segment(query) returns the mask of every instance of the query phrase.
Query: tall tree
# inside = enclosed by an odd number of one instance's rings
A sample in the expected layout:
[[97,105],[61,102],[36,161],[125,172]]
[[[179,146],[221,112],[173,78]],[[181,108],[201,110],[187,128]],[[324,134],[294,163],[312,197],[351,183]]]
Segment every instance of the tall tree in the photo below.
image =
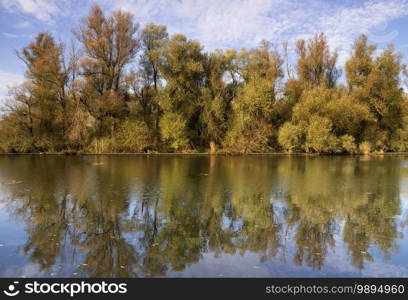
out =
[[376,47],[367,44],[367,37],[364,34],[355,41],[354,48],[352,55],[346,63],[346,74],[351,96],[361,103],[367,105],[375,121],[374,123],[366,124],[362,138],[373,144],[372,146],[378,150],[386,150],[390,148],[390,143],[392,135],[402,126],[402,106],[404,99],[404,94],[400,82],[400,77],[403,67],[400,54],[395,52],[394,48],[390,46],[381,52],[377,57],[372,57]]
[[[22,50],[18,55],[27,67],[26,76],[31,82],[29,90],[30,96],[36,104],[35,107],[30,107],[30,118],[35,114],[38,119],[38,127],[36,131],[38,135],[38,139],[35,145],[40,149],[45,150],[50,150],[54,145],[61,149],[67,126],[66,122],[68,105],[68,99],[66,90],[68,78],[63,62],[63,44],[57,44],[49,33],[39,33],[35,40]],[[34,135],[34,128],[31,128],[31,134]],[[20,92],[19,98],[24,97]]]
[[350,90],[363,86],[367,80],[367,78],[371,72],[374,66],[373,54],[376,49],[375,45],[369,45],[367,36],[363,34],[357,38],[353,46],[353,52],[351,56],[347,61],[345,65],[346,76],[348,85]]
[[86,56],[82,62],[83,73],[97,91],[101,94],[107,91],[114,91],[118,92],[124,75],[125,68],[135,57],[139,48],[139,41],[136,35],[138,31],[138,24],[134,23],[132,14],[118,10],[108,17],[105,17],[100,6],[93,6],[88,16],[82,20],[82,24],[76,33],[79,40],[82,42]]
[[279,81],[283,76],[281,67],[282,61],[278,52],[272,48],[271,44],[264,41],[259,48],[253,49],[249,51],[243,51],[240,53],[241,75],[246,84],[240,87],[237,95],[233,101],[233,108],[234,114],[231,126],[226,138],[225,145],[233,151],[243,152],[266,151],[274,147],[274,138],[276,129],[272,123],[273,116],[276,112],[275,108],[278,98],[278,88]]
[[171,143],[173,148],[180,149],[187,146],[188,143],[200,138],[201,133],[198,127],[199,123],[198,121],[201,111],[200,101],[201,97],[201,88],[203,85],[204,70],[203,61],[204,57],[201,45],[196,41],[187,39],[184,35],[177,34],[170,39],[163,51],[159,66],[159,70],[166,82],[166,85],[161,98],[160,103],[164,113],[161,123],[161,127],[163,138]]
[[82,94],[81,100],[95,119],[98,120],[98,131],[99,135],[112,134],[116,125],[116,120],[122,118],[128,114],[128,108],[125,102],[124,95],[126,92],[125,75],[126,67],[132,62],[136,55],[140,44],[137,35],[139,25],[134,23],[132,14],[118,10],[111,15],[106,17],[99,6],[93,6],[88,16],[83,19],[80,27],[76,32],[77,37],[82,44],[85,56],[81,61],[81,69],[86,82]]
[[213,52],[206,54],[204,61],[205,84],[202,90],[202,103],[203,107],[201,116],[200,118],[203,134],[209,145],[210,149],[210,153],[215,153],[217,145],[219,145],[224,137],[227,129],[230,112],[230,103],[232,99],[232,89],[234,89],[234,83],[225,81],[225,75],[229,70],[233,56],[226,54],[221,50],[217,50]]
[[129,82],[137,103],[137,111],[141,118],[149,126],[157,138],[158,135],[160,114],[162,113],[159,103],[159,93],[161,92],[162,84],[162,78],[159,69],[159,62],[163,48],[168,41],[168,34],[165,26],[148,23],[143,29],[141,33],[141,44],[142,54],[140,58],[138,70],[133,72],[128,78]]
[[327,40],[324,34],[321,33],[316,35],[311,39],[307,41],[303,40],[299,40],[296,45],[296,50],[299,57],[297,64],[297,71],[299,80],[307,86],[313,86],[324,85],[328,87],[334,87],[341,71],[336,67],[337,57],[337,53],[330,53],[330,52]]

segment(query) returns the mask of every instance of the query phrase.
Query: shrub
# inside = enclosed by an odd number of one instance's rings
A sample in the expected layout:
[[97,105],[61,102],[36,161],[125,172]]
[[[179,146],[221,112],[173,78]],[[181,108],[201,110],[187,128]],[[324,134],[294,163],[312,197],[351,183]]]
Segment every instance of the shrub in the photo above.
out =
[[298,150],[302,148],[302,142],[304,133],[301,127],[293,124],[289,122],[287,122],[279,129],[278,140],[279,144],[286,150],[289,151]]
[[227,133],[225,140],[223,144],[225,150],[229,152],[238,153],[244,153],[269,152],[274,149],[270,145],[270,141],[273,134],[273,128],[269,125],[264,122],[260,121],[246,126],[234,125]]
[[104,137],[100,137],[102,138],[94,138],[91,142],[89,146],[87,148],[87,152],[96,153],[106,153],[115,152],[114,141],[112,138]]
[[114,136],[115,146],[116,150],[120,152],[131,152],[135,153],[140,152],[144,152],[154,147],[154,138],[151,132],[148,127],[145,123],[141,121],[137,121],[127,120],[121,124],[115,132]]
[[366,141],[362,142],[359,146],[359,149],[360,153],[365,154],[369,154],[371,152],[372,146],[371,148],[371,143]]
[[307,130],[306,137],[306,142],[305,144],[307,152],[336,152],[339,150],[338,139],[331,133],[332,127],[331,121],[327,118],[316,116],[312,116]]
[[13,152],[29,152],[33,150],[32,148],[34,141],[30,136],[27,131],[23,130],[10,118],[6,118],[0,121],[0,152],[12,153]]
[[396,131],[391,140],[391,146],[392,150],[403,152],[408,150],[408,131],[406,127],[402,128],[397,130]]
[[163,116],[160,121],[160,132],[163,139],[170,144],[171,147],[175,150],[179,150],[186,147],[188,143],[188,140],[186,132],[186,120],[181,115],[176,113],[166,112]]
[[356,153],[357,149],[354,137],[353,137],[349,135],[344,135],[340,137],[340,141],[342,150],[351,154],[352,154]]

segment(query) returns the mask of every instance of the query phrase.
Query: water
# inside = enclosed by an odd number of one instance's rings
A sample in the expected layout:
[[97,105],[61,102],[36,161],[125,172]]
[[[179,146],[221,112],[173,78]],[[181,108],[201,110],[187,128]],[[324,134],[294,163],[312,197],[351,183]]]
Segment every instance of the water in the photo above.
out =
[[0,156],[0,277],[8,277],[124,277],[267,277],[408,276],[408,156],[361,157],[248,156],[236,157],[182,156],[107,156]]

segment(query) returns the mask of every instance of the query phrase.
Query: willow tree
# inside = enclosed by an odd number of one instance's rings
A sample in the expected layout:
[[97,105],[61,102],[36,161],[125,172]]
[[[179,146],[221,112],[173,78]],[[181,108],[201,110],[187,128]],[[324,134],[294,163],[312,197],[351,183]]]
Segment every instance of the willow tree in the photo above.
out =
[[[27,69],[25,74],[30,83],[22,90],[20,89],[15,96],[17,101],[23,101],[26,105],[31,125],[29,127],[30,135],[35,139],[33,147],[39,150],[51,150],[55,147],[61,149],[63,146],[67,124],[68,97],[67,96],[66,85],[68,77],[63,67],[63,45],[56,43],[50,34],[45,32],[37,35],[35,40],[22,50],[18,55],[26,65]],[[30,106],[29,103],[34,104]]]
[[373,55],[376,49],[375,45],[369,45],[367,36],[363,34],[358,37],[355,41],[353,47],[353,51],[351,57],[347,61],[345,65],[345,69],[348,87],[351,92],[354,89],[359,88],[363,86],[367,80],[369,75],[372,71],[374,66],[374,60]]
[[278,84],[283,75],[281,67],[282,61],[278,52],[272,48],[271,44],[267,42],[263,42],[261,47],[250,50],[244,50],[239,54],[241,67],[240,74],[244,84],[238,89],[237,95],[232,102],[233,108],[233,117],[230,129],[223,144],[232,151],[245,153],[248,152],[267,151],[274,147],[274,142],[273,140],[276,135],[276,128],[271,122],[275,113],[275,107],[278,97]]
[[202,105],[203,107],[200,119],[204,139],[209,143],[210,153],[215,153],[217,148],[221,143],[225,135],[228,125],[229,116],[231,112],[230,105],[232,98],[231,89],[234,89],[233,83],[225,81],[225,76],[231,65],[231,60],[235,57],[229,52],[225,53],[221,50],[216,50],[215,52],[209,53],[205,56],[204,64],[205,82],[202,91]]
[[139,26],[133,20],[132,14],[118,10],[109,16],[105,16],[99,6],[93,6],[88,16],[83,19],[79,28],[76,32],[76,36],[82,44],[85,56],[81,59],[81,65],[82,73],[86,83],[84,86],[82,94],[82,101],[94,118],[99,121],[99,134],[104,135],[106,130],[112,135],[116,123],[116,119],[121,118],[127,115],[128,109],[124,100],[125,88],[125,74],[126,68],[134,59],[139,49],[140,44],[137,35]]
[[350,91],[350,95],[358,101],[368,106],[374,120],[365,127],[362,136],[363,139],[371,143],[373,148],[377,150],[387,150],[391,149],[391,140],[396,131],[403,126],[402,107],[404,99],[404,94],[400,82],[400,77],[403,67],[400,54],[395,52],[394,48],[390,46],[384,50],[376,57],[372,56],[375,50],[374,46],[368,44],[366,36],[362,35],[355,42],[352,55],[346,64],[346,68],[347,80]]
[[297,70],[298,78],[306,87],[324,85],[330,88],[334,87],[341,71],[336,67],[337,57],[337,53],[332,53],[330,52],[327,40],[324,34],[321,33],[306,41],[302,39],[297,42],[296,47],[296,51],[299,57],[297,63]]
[[162,56],[160,60],[159,69],[166,83],[164,90],[161,96],[160,103],[164,113],[160,122],[160,126],[163,139],[168,142],[173,149],[178,150],[186,148],[188,144],[198,140],[200,137],[199,125],[201,90],[204,72],[203,61],[204,57],[201,45],[196,41],[187,39],[185,36],[178,34],[171,38],[163,49]]
[[159,130],[159,120],[161,112],[158,95],[162,86],[162,77],[159,71],[159,61],[162,50],[168,40],[168,34],[165,26],[148,23],[143,29],[141,33],[141,42],[142,54],[140,60],[138,71],[133,75],[132,84],[133,91],[139,106],[138,108],[142,118],[151,129],[158,135],[157,131]]

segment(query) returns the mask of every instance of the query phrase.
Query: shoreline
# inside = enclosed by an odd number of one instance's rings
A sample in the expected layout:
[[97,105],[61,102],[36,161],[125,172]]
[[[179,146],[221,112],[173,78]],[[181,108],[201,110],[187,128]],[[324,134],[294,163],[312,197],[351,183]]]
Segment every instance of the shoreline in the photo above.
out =
[[173,153],[169,152],[155,153],[143,153],[145,152],[135,153],[130,152],[128,153],[119,153],[115,152],[111,153],[94,153],[80,152],[76,153],[52,152],[35,152],[31,153],[0,153],[0,156],[13,155],[22,155],[27,156],[31,155],[40,156],[101,156],[105,155],[130,156],[258,156],[256,155],[263,156],[402,156],[407,155],[408,157],[408,152],[388,152],[380,153],[376,152],[364,154],[360,153],[355,154],[341,153],[310,153],[296,152],[298,153],[281,152],[243,153],[211,153],[207,152],[199,153]]

